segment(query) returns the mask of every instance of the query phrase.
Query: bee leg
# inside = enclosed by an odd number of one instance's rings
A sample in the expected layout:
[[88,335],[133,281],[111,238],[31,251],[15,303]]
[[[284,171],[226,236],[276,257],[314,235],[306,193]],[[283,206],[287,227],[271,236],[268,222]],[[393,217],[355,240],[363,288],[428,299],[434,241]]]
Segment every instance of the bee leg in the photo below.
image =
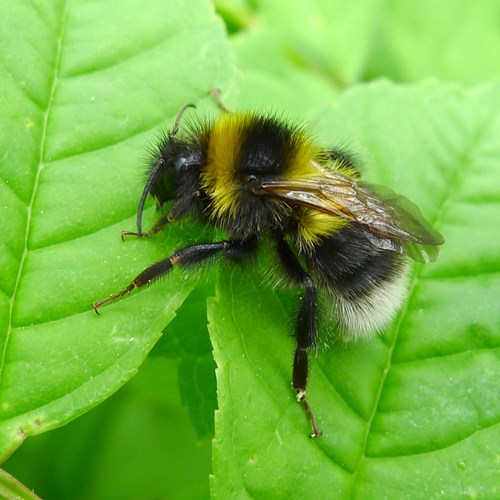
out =
[[231,113],[230,109],[226,106],[220,95],[220,89],[216,88],[213,88],[210,92],[210,93],[215,100],[217,104],[223,112],[227,113]]
[[[183,200],[177,202],[170,208],[169,212],[158,219],[148,231],[142,232],[140,228],[138,232],[125,230],[121,231],[122,240],[124,240],[124,236],[135,236],[143,238],[152,236],[159,232],[164,226],[181,218],[185,215],[187,211],[195,202],[196,196],[189,198],[187,202]],[[140,226],[140,216],[138,219],[138,229]],[[159,206],[159,202],[157,200],[157,207]]]
[[184,201],[179,201],[170,208],[169,212],[158,219],[148,231],[142,232],[140,221],[140,216],[138,216],[138,232],[122,230],[121,235],[123,241],[125,236],[151,237],[160,231],[164,226],[181,218],[185,215],[187,207],[191,207],[195,199],[195,197],[189,199],[187,203]]
[[278,254],[282,264],[288,275],[295,285],[304,287],[305,291],[296,321],[295,337],[297,345],[294,357],[293,368],[293,387],[297,394],[297,399],[303,406],[311,424],[313,431],[311,437],[318,437],[322,434],[317,425],[314,415],[306,397],[306,389],[309,369],[307,349],[315,346],[317,334],[317,296],[315,287],[312,278],[305,272],[290,248],[286,242],[282,239],[277,242]]
[[172,222],[173,218],[170,212],[169,212],[156,221],[150,230],[140,233],[132,231],[124,230],[121,231],[121,237],[123,241],[125,236],[136,236],[144,238],[145,237],[149,237],[159,232],[167,223]]
[[251,252],[256,248],[256,239],[251,239],[246,241],[232,240],[225,240],[218,242],[201,243],[188,246],[175,252],[168,258],[158,262],[147,268],[138,275],[134,279],[128,286],[119,292],[92,304],[95,311],[99,314],[98,309],[107,303],[116,300],[121,297],[130,292],[135,288],[141,288],[151,283],[167,273],[175,266],[186,267],[199,263],[223,251],[231,258],[240,259]]

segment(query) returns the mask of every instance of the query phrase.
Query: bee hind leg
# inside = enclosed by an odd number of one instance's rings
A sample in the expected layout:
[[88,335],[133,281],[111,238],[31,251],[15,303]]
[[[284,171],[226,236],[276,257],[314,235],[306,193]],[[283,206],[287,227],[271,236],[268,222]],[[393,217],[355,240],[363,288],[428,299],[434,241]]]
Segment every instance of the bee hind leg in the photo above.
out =
[[296,321],[295,336],[297,345],[294,357],[292,383],[297,395],[297,399],[302,405],[311,424],[313,432],[311,438],[319,437],[322,433],[318,427],[314,414],[306,397],[306,390],[309,370],[308,355],[307,350],[316,345],[317,331],[317,293],[312,279],[303,269],[287,243],[282,239],[277,242],[278,254],[283,267],[294,284],[305,288],[305,293],[303,297]]

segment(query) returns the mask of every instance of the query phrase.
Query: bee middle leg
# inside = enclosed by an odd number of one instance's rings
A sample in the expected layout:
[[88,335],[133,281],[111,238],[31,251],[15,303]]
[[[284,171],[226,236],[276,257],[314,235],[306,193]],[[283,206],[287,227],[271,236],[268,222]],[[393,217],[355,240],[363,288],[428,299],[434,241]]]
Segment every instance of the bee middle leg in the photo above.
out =
[[235,260],[241,260],[252,253],[256,248],[256,239],[250,239],[248,240],[225,240],[217,242],[200,243],[188,246],[175,252],[168,258],[160,261],[147,268],[134,278],[132,282],[125,288],[119,292],[92,304],[94,309],[98,314],[98,309],[107,303],[118,299],[130,292],[135,288],[141,288],[150,284],[162,276],[166,274],[175,266],[186,267],[200,263],[209,258],[223,251],[228,258]]
[[287,243],[283,239],[277,240],[277,249],[280,260],[287,274],[295,285],[304,287],[305,291],[296,321],[295,336],[297,344],[294,357],[293,368],[293,387],[297,394],[297,400],[302,404],[309,419],[313,430],[312,438],[321,436],[321,432],[318,427],[313,413],[306,396],[306,389],[309,371],[308,362],[308,348],[314,347],[316,343],[317,333],[317,293],[312,279],[304,270]]

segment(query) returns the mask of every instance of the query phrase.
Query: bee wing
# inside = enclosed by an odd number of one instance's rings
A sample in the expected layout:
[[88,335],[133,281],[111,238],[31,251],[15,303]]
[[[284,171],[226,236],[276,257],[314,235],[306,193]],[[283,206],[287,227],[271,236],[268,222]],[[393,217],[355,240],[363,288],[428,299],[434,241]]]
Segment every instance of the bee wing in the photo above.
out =
[[373,243],[380,248],[387,249],[403,253],[420,262],[427,262],[436,260],[439,254],[438,245],[445,243],[441,234],[432,228],[423,217],[418,207],[406,198],[385,187],[355,181],[338,172],[329,171],[324,176],[302,179],[265,179],[259,185],[258,194],[265,194],[307,206],[319,211],[337,216],[362,226]]

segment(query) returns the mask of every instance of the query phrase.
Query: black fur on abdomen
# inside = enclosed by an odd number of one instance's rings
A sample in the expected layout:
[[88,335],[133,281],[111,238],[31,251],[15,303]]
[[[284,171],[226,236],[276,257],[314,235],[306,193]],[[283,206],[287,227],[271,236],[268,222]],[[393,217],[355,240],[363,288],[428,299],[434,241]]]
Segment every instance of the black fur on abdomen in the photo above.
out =
[[327,238],[312,250],[305,251],[304,256],[307,266],[321,288],[326,289],[330,296],[332,311],[338,332],[342,337],[359,338],[366,337],[384,328],[396,313],[405,297],[406,291],[406,262],[403,256],[393,251],[381,249],[373,244],[363,229],[352,225],[343,229],[333,236]]

